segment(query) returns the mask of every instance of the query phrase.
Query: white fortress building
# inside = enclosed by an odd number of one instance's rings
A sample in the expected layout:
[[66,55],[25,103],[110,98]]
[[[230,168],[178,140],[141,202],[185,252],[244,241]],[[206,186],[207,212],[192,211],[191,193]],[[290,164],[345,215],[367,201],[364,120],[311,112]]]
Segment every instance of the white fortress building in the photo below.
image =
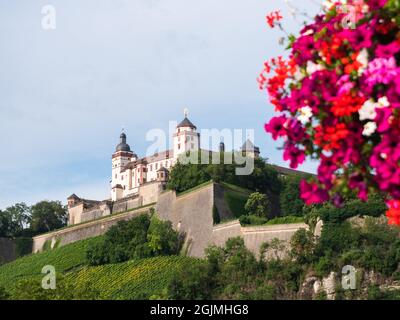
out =
[[[197,128],[187,117],[187,112],[185,112],[185,117],[177,126],[173,135],[173,149],[168,150],[148,156],[140,158],[133,151],[128,143],[126,134],[123,131],[120,136],[120,141],[115,150],[112,156],[112,162],[111,193],[110,199],[102,201],[89,200],[80,198],[74,194],[68,198],[69,220],[70,225],[92,220],[99,218],[106,215],[131,209],[157,202],[158,196],[166,188],[171,168],[177,163],[180,156],[189,152],[194,152],[198,151],[212,153],[213,151],[200,149],[200,133],[198,133]],[[258,157],[260,153],[259,148],[255,146],[250,140],[246,140],[240,151],[245,153],[249,157]],[[225,146],[222,141],[219,146],[219,152],[225,152]]]
[[191,152],[200,150],[200,136],[195,125],[185,116],[184,120],[176,126],[176,131],[173,136],[173,149],[169,150],[146,157],[140,158],[132,151],[126,140],[126,133],[121,133],[120,138],[120,142],[117,146],[112,158],[111,200],[115,201],[139,192],[139,187],[149,182],[157,181],[160,182],[167,182],[169,171],[173,165],[174,166],[178,159],[179,155],[183,154],[189,151]]

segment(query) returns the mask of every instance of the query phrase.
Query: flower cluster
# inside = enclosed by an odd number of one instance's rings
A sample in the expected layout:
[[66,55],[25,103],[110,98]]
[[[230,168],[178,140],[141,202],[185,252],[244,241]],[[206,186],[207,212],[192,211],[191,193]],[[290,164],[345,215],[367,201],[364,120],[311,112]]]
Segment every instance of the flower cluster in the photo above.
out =
[[266,16],[267,24],[272,28],[274,28],[276,23],[279,23],[283,18],[280,12],[281,11],[275,11],[270,13]]
[[[395,11],[388,0],[337,0],[329,3],[324,11],[302,29],[299,36],[290,38],[290,53],[287,59],[279,58],[266,62],[258,80],[261,89],[266,89],[271,101],[279,115],[274,117],[264,126],[274,139],[284,138],[284,159],[289,161],[292,168],[296,168],[308,156],[319,161],[317,179],[301,182],[301,197],[308,204],[325,202],[330,199],[339,205],[345,194],[355,191],[360,199],[367,200],[369,192],[376,190],[384,192],[389,198],[387,215],[391,224],[400,224],[400,18],[398,7]],[[282,18],[280,14],[272,13],[267,18],[271,26]]]

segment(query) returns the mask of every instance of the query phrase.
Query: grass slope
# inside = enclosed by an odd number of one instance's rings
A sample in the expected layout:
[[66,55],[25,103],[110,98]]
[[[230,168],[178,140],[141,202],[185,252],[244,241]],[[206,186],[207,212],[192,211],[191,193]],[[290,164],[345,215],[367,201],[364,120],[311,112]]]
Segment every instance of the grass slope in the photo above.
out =
[[89,244],[98,241],[102,237],[97,237],[80,241],[48,251],[23,257],[7,264],[0,266],[0,287],[4,287],[7,292],[12,292],[16,284],[22,279],[42,278],[41,269],[46,265],[53,265],[57,272],[65,275],[65,279],[76,287],[84,288],[88,283],[101,293],[101,297],[107,299],[146,299],[155,294],[160,294],[167,285],[173,274],[178,273],[189,264],[198,263],[198,259],[179,256],[172,256],[158,257],[115,264],[92,267],[86,265],[86,249]]
[[57,272],[62,272],[62,273],[85,264],[86,249],[90,243],[98,241],[98,238],[91,238],[60,247],[52,250],[25,256],[7,264],[0,266],[0,286],[5,288],[7,290],[12,290],[12,287],[20,280],[30,278],[37,276],[41,276],[41,270],[46,265],[50,265],[54,266]]
[[230,210],[233,214],[235,218],[239,218],[241,215],[245,214],[245,210],[244,208],[251,191],[237,186],[226,183],[222,183],[222,184],[224,188],[224,198]]

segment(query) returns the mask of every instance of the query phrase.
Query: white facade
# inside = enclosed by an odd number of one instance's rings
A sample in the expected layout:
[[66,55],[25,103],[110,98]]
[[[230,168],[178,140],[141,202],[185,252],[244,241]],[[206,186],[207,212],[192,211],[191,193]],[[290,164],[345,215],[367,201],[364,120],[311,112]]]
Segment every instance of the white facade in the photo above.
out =
[[111,199],[115,201],[128,196],[138,193],[140,186],[148,182],[157,181],[165,178],[166,173],[158,174],[158,172],[164,168],[170,171],[172,167],[176,164],[179,155],[189,151],[198,151],[200,147],[200,135],[197,131],[197,128],[186,117],[177,127],[173,139],[173,149],[139,159],[130,149],[130,147],[126,142],[126,136],[123,132],[120,137],[120,142],[117,146],[116,151],[112,157]]
[[[126,142],[126,136],[123,132],[120,137],[120,142],[117,146],[115,152],[112,156],[111,199],[114,201],[137,194],[141,191],[138,189],[147,183],[156,181],[165,183],[172,168],[176,163],[180,155],[190,152],[200,151],[200,136],[195,125],[185,116],[184,120],[177,126],[173,138],[173,149],[164,151],[156,154],[139,159]],[[250,156],[258,157],[259,153],[259,149],[253,145],[251,141],[247,140],[241,150]],[[220,151],[224,152],[224,145]]]

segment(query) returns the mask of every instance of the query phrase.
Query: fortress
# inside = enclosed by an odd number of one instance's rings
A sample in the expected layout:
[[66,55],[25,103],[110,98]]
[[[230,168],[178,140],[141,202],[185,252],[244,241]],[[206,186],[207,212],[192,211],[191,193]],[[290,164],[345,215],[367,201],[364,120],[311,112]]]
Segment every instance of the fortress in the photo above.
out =
[[[109,214],[113,211],[120,211],[127,210],[157,202],[159,194],[165,190],[171,168],[178,162],[179,157],[190,152],[199,152],[210,155],[215,151],[200,149],[200,133],[197,132],[197,127],[187,118],[187,112],[185,112],[185,118],[177,125],[173,138],[173,149],[165,151],[141,158],[138,157],[127,143],[127,136],[123,131],[120,136],[120,141],[115,150],[112,156],[112,163],[111,192],[110,199],[102,201],[98,201],[83,199],[74,194],[67,199],[68,203],[69,219],[68,224],[72,225],[99,218]],[[260,151],[249,139],[243,145],[240,151],[244,152],[249,157],[259,157]],[[219,152],[225,152],[225,146],[222,141],[219,146]],[[127,204],[121,206],[120,203]]]
[[[215,183],[211,181],[180,194],[166,188],[171,168],[178,162],[183,155],[196,151],[209,156],[218,153],[225,153],[225,146],[222,141],[219,145],[219,152],[208,150],[200,149],[200,134],[185,113],[184,119],[176,127],[173,136],[173,148],[153,155],[140,158],[133,152],[127,142],[127,136],[123,131],[120,136],[120,141],[112,155],[111,172],[110,198],[102,201],[83,199],[74,194],[68,198],[68,207],[69,219],[67,227],[34,237],[33,242],[33,252],[41,251],[46,244],[52,247],[66,244],[103,234],[113,225],[119,221],[131,219],[141,214],[156,212],[161,219],[171,221],[173,228],[185,234],[184,250],[188,256],[203,257],[205,248],[212,244],[223,245],[227,239],[237,236],[243,237],[248,248],[258,254],[260,245],[275,238],[286,241],[300,228],[309,228],[305,223],[282,225],[242,227],[227,203],[226,198],[227,193],[236,191],[227,185]],[[238,152],[247,159],[253,159],[259,157],[261,151],[250,140],[246,140],[242,147],[234,152]],[[277,166],[274,166],[281,175],[297,173],[297,171]],[[223,223],[216,223],[215,218],[216,211],[222,221],[228,221]]]

